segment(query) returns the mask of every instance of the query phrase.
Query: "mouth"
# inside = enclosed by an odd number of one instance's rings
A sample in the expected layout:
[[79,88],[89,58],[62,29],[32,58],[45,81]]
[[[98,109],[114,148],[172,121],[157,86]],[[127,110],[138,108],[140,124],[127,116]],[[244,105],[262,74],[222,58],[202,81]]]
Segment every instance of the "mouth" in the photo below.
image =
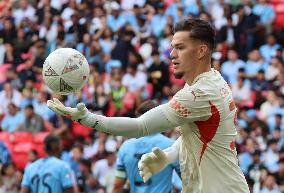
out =
[[179,63],[180,62],[173,61],[173,68],[176,69],[178,67]]

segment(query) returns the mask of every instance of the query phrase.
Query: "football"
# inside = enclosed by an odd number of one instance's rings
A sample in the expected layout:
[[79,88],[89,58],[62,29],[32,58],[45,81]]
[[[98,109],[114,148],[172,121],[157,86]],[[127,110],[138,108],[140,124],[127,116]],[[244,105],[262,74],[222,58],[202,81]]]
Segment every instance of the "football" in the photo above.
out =
[[76,92],[80,90],[88,80],[90,71],[88,62],[84,56],[78,51],[74,49],[70,48],[59,48],[49,54],[45,61],[43,65],[43,69],[42,73],[44,82],[50,90],[54,93],[64,95],[68,95]]

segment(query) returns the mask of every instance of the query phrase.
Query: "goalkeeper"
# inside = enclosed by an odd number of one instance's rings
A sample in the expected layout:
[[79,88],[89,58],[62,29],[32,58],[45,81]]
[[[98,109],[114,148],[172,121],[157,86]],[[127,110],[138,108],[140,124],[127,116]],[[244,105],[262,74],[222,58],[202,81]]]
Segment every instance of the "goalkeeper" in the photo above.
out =
[[83,104],[79,103],[76,108],[66,107],[56,99],[50,100],[47,102],[50,109],[57,113],[68,117],[96,130],[109,133],[115,135],[121,135],[131,137],[139,137],[165,131],[180,125],[182,133],[180,138],[174,143],[172,147],[163,150],[156,148],[153,152],[143,155],[139,163],[140,174],[143,178],[145,182],[154,174],[160,171],[170,163],[179,160],[181,169],[181,173],[183,184],[183,193],[250,193],[245,178],[238,165],[237,154],[234,144],[235,138],[237,134],[235,127],[236,113],[237,110],[234,104],[231,91],[229,87],[218,71],[211,69],[211,57],[214,45],[214,30],[208,22],[200,19],[184,19],[175,24],[174,31],[174,35],[171,43],[172,47],[171,55],[175,77],[184,79],[186,83],[183,89],[176,93],[170,102],[150,110],[138,118],[114,117],[107,117],[90,113]]

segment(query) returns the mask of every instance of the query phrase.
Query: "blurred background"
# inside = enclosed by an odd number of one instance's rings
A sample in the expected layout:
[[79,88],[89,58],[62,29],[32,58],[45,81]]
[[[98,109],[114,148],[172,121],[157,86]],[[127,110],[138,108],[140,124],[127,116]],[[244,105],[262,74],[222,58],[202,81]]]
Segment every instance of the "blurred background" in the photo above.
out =
[[[43,149],[43,139],[50,133],[60,136],[64,145],[62,159],[69,163],[76,175],[78,186],[81,192],[103,193],[111,191],[113,185],[116,154],[121,144],[127,138],[97,132],[61,116],[56,115],[47,108],[46,101],[53,97],[57,97],[68,106],[74,106],[79,102],[84,102],[91,111],[108,116],[134,116],[135,109],[145,100],[152,99],[161,104],[168,102],[175,93],[184,86],[184,82],[173,77],[169,55],[171,48],[172,28],[175,22],[183,18],[199,17],[210,22],[216,30],[216,47],[212,57],[212,67],[220,71],[231,87],[238,112],[236,145],[240,166],[253,193],[284,193],[284,51],[284,0],[119,0],[115,1],[105,0],[0,0],[0,7],[0,193],[18,193],[25,165],[45,156]],[[55,96],[43,85],[41,72],[44,61],[49,53],[60,47],[72,47],[83,53],[88,61],[91,69],[89,81],[80,93],[67,96]],[[173,139],[178,138],[179,133],[177,128],[164,134]],[[176,192],[180,192],[180,186],[173,180]]]

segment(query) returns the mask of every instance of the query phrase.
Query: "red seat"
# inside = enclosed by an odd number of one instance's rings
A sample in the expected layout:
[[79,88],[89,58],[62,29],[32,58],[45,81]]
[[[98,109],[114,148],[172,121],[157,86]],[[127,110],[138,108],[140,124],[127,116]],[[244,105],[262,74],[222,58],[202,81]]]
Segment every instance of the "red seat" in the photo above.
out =
[[45,138],[45,137],[49,135],[49,132],[38,132],[40,133],[36,133],[34,136],[34,142],[37,143],[43,143]]
[[146,86],[147,92],[148,90],[149,98],[152,98],[153,94],[153,84],[151,83],[147,83]]
[[29,160],[28,159],[28,153],[35,148],[32,142],[23,142],[21,143],[14,144],[12,154],[12,158],[15,164],[18,169],[24,169]]
[[21,170],[25,169],[26,166],[29,161],[28,158],[28,154],[26,153],[14,153],[13,155],[12,153],[12,158],[14,163],[15,163],[17,169],[21,169]]
[[125,109],[129,110],[133,109],[133,108],[135,104],[135,99],[136,101],[135,96],[133,93],[127,92],[124,96],[122,100],[123,106]]
[[15,143],[28,142],[33,142],[33,137],[32,133],[28,132],[15,132],[12,136],[11,142]]
[[51,133],[47,132],[40,132],[34,135],[34,148],[37,152],[40,158],[41,157],[45,157],[46,155],[46,154],[44,150],[44,141],[45,137],[49,135]]
[[54,128],[53,128],[52,124],[48,121],[44,121],[44,127],[45,131],[51,132]]
[[35,149],[38,154],[39,158],[40,156],[41,158],[46,156],[46,154],[44,148],[44,144],[42,143],[37,143],[39,144],[35,144],[33,148]]
[[13,153],[24,153],[28,154],[34,147],[34,144],[31,142],[24,142],[20,143],[14,144],[13,151]]
[[10,133],[5,131],[1,131],[0,134],[0,140],[6,143],[10,143]]
[[79,122],[72,122],[72,132],[75,137],[77,137],[82,136],[86,138],[89,137],[90,133],[92,130],[92,128],[87,127],[78,123]]

